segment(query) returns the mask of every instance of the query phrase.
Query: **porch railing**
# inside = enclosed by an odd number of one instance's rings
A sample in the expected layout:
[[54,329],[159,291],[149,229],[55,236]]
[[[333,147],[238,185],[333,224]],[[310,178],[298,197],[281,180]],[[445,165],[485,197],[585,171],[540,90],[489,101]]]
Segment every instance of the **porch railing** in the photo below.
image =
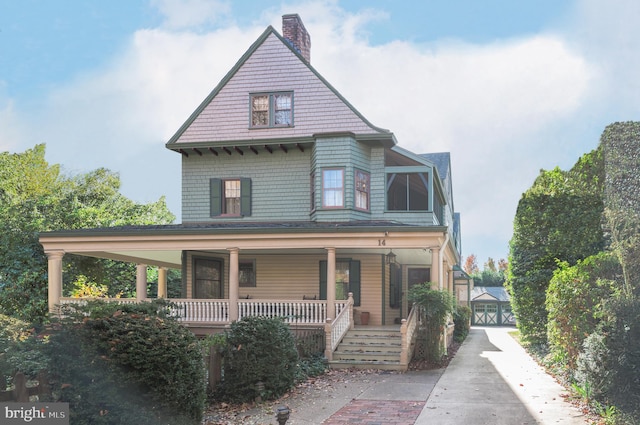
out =
[[344,303],[336,304],[336,317],[333,321],[329,318],[326,319],[325,330],[325,336],[327,340],[325,346],[325,356],[330,362],[332,359],[333,353],[342,339],[349,329],[353,328],[353,294],[349,293],[347,301]]
[[266,300],[246,300],[242,299],[238,301],[239,319],[249,316],[282,317],[287,324],[323,324],[325,321],[327,308],[326,301],[288,301]]
[[169,301],[176,304],[175,313],[178,317],[178,321],[194,323],[229,323],[229,301],[225,299],[170,299]]
[[60,297],[60,305],[78,305],[85,306],[88,302],[93,300],[107,302],[114,302],[122,304],[132,304],[138,301],[134,298],[86,298],[64,297]]
[[417,334],[416,331],[419,325],[424,319],[424,313],[422,308],[418,306],[413,306],[407,319],[402,319],[401,330],[401,348],[400,363],[404,365],[408,365],[413,353],[415,339]]
[[[252,300],[240,299],[238,303],[238,319],[249,316],[282,317],[285,323],[299,325],[325,325],[327,314],[327,303],[323,300],[318,301],[312,300]],[[175,306],[173,312],[180,322],[196,323],[223,324],[229,323],[229,299],[169,299]],[[80,298],[62,297],[59,303],[64,304],[86,305],[90,298]],[[96,300],[119,303],[137,303],[136,298],[96,298]],[[337,312],[342,312],[349,301],[337,301],[336,306]]]

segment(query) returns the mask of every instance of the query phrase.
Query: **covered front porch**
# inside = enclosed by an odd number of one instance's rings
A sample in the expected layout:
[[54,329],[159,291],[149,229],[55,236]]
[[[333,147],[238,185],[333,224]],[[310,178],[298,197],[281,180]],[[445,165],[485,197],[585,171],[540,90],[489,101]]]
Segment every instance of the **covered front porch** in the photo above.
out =
[[[175,304],[177,319],[199,334],[219,332],[233,322],[247,316],[281,317],[294,328],[324,328],[328,358],[347,331],[362,323],[365,312],[372,326],[395,325],[410,333],[410,304],[406,297],[411,283],[435,282],[439,288],[453,290],[452,266],[458,262],[457,251],[449,239],[446,228],[399,225],[395,223],[376,223],[368,225],[307,225],[277,227],[272,224],[232,226],[175,225],[53,232],[42,234],[40,240],[49,259],[49,308],[54,314],[60,305],[86,302],[82,299],[63,295],[63,264],[65,253],[131,262],[137,265],[135,298],[111,300],[117,302],[140,302],[152,297],[167,298],[167,269],[180,269],[182,278],[182,297],[169,299]],[[158,267],[158,280],[152,284],[156,289],[148,292],[147,270],[149,266]]]

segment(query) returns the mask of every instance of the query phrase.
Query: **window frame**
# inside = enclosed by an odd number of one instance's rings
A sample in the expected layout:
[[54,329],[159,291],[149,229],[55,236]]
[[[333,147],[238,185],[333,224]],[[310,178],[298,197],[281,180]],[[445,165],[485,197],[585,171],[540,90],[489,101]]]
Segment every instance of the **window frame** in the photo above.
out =
[[315,201],[316,192],[315,179],[316,175],[315,171],[310,174],[310,211],[312,212],[316,211],[316,199]]
[[[332,168],[326,168],[322,169],[321,177],[322,191],[322,209],[345,209],[345,169],[340,167],[334,167]],[[325,173],[332,172],[336,172],[340,172],[341,178],[341,186],[339,190],[336,188],[327,188],[325,184]],[[326,196],[328,190],[332,190],[334,192],[341,192],[340,205],[327,205],[325,196]]]
[[[294,127],[294,91],[278,91],[276,92],[258,92],[249,94],[249,129],[282,128]],[[254,112],[259,112],[264,113],[264,110],[254,111],[254,99],[262,97],[267,97],[266,124],[254,124]],[[289,109],[278,109],[277,96],[289,96]],[[289,122],[283,124],[277,123],[278,116],[277,114],[281,111],[289,111]]]
[[[349,281],[346,290],[348,296],[348,292],[353,293],[354,307],[361,307],[362,277],[362,265],[361,260],[355,260],[351,258],[336,258],[336,265],[343,263],[349,263],[348,269]],[[319,300],[327,300],[327,260],[319,260]],[[336,275],[336,297],[338,293],[337,286],[338,284]]]
[[[256,259],[239,259],[239,265],[238,263],[239,271],[239,287],[248,288],[257,287]],[[252,278],[248,280],[243,280],[243,268],[250,269],[252,274]]]
[[[237,179],[223,179],[222,182],[222,199],[221,197],[222,216],[227,216],[236,217],[241,216],[241,199],[242,194],[241,185],[242,185],[241,181],[238,177]],[[230,191],[237,192],[237,196],[227,196]],[[226,186],[230,183],[235,183],[235,188]],[[233,200],[233,207],[229,208],[229,200]],[[230,212],[229,209],[233,211]]]
[[[252,178],[240,177],[234,178],[210,178],[210,217],[214,218],[219,217],[229,218],[230,217],[239,217],[251,216],[252,212]],[[229,181],[240,181],[240,206],[238,214],[231,214],[226,212],[225,183]]]
[[[371,178],[369,173],[363,170],[356,169],[354,173],[354,209],[361,211],[370,211],[370,201],[371,197],[370,195],[370,191],[371,183],[370,185]],[[364,208],[357,205],[359,199],[358,195],[363,193],[366,197],[366,205]],[[362,175],[366,181],[365,186],[365,190],[359,190],[359,175]]]
[[[433,186],[431,182],[431,172],[427,170],[397,170],[385,172],[385,211],[390,212],[433,212],[432,198],[432,190]],[[405,177],[405,196],[406,208],[391,208],[390,201],[391,203],[390,195],[391,189],[395,182],[395,179],[401,176]],[[411,187],[411,176],[416,176],[422,185],[426,196],[425,200],[426,204],[425,208],[412,209],[412,204],[415,205],[416,200],[412,201],[412,197],[410,196],[413,191]]]
[[208,298],[202,298],[198,297],[198,280],[204,280],[202,279],[198,279],[197,270],[199,261],[216,263],[219,275],[218,286],[220,297],[216,299],[224,299],[225,295],[224,265],[224,260],[216,257],[198,256],[193,255],[191,259],[191,280],[192,290],[191,297],[194,299],[210,299]]

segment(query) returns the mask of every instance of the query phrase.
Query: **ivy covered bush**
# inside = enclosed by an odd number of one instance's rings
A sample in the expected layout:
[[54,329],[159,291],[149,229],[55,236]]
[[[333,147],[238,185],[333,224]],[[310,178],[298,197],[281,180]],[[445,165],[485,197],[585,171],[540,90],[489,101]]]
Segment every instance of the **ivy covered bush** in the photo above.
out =
[[252,401],[259,397],[265,400],[277,398],[293,387],[298,373],[298,363],[299,359],[294,338],[287,324],[278,318],[256,317],[246,317],[231,324],[226,336],[227,345],[224,352],[224,376],[222,384],[222,397],[227,400],[235,402]]
[[470,330],[470,321],[472,312],[470,307],[466,306],[457,306],[454,312],[453,318],[455,327],[454,330],[454,340],[457,342],[462,342],[467,337]]
[[206,401],[205,376],[202,348],[195,336],[186,328],[170,317],[162,304],[154,302],[134,305],[122,305],[99,303],[51,328],[45,348],[50,361],[48,370],[55,380],[53,388],[60,400],[70,404],[71,422],[75,424],[184,424],[196,424],[201,421]]
[[441,337],[445,327],[448,323],[449,317],[454,311],[454,299],[452,294],[445,290],[437,290],[431,289],[431,283],[422,283],[424,284],[415,285],[410,289],[408,299],[423,308],[426,319],[426,328],[418,334],[418,338],[423,338],[425,344],[426,360],[433,362],[439,362],[445,354],[445,348]]

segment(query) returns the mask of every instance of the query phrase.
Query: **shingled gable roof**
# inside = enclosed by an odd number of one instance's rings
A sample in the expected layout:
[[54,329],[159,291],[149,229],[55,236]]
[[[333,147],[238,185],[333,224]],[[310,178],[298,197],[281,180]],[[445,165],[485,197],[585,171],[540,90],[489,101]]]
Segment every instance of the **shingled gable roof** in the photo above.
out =
[[[388,130],[374,126],[304,59],[297,50],[270,25],[252,45],[166,144],[167,149],[180,151],[184,148],[215,146],[231,142],[235,145],[276,142],[289,139],[299,141],[312,141],[314,136],[322,134],[350,133],[362,142],[380,142],[389,147],[396,145],[395,136]],[[294,126],[285,128],[249,129],[249,92],[281,91],[294,90]],[[282,65],[288,71],[296,66],[296,72],[304,72],[308,80],[302,81],[289,81],[289,75],[274,75],[272,69],[265,67],[266,71],[256,72],[256,67],[260,67],[259,60],[251,61],[257,56],[266,57],[276,51],[282,54],[284,49],[291,53]],[[214,105],[215,100],[225,97],[229,101],[244,102],[241,111],[236,103],[236,117],[223,109],[223,113],[216,112],[216,108],[225,107],[224,101]],[[322,100],[317,100],[317,111],[309,103],[315,96],[325,96]],[[337,108],[334,110],[326,110],[327,106]]]

